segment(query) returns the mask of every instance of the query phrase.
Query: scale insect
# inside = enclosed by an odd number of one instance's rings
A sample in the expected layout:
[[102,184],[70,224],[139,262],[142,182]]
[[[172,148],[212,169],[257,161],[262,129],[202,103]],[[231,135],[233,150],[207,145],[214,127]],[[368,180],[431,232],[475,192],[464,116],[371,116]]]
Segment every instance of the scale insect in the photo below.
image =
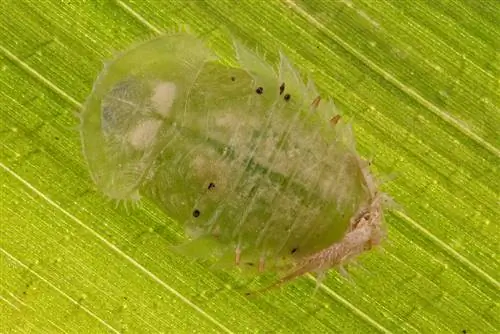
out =
[[278,285],[309,272],[316,272],[320,278],[329,268],[340,268],[362,253],[381,243],[386,234],[383,222],[383,205],[387,195],[380,192],[368,164],[357,154],[351,126],[337,113],[333,103],[320,97],[311,81],[305,83],[284,55],[280,54],[280,63],[276,68],[238,42],[234,43],[237,65],[233,67],[220,62],[213,51],[192,34],[182,32],[166,35],[139,45],[120,55],[106,66],[98,78],[81,114],[81,136],[84,153],[93,179],[99,189],[110,198],[122,201],[135,201],[142,197],[150,198],[171,217],[184,225],[188,241],[176,248],[180,253],[198,258],[210,258],[227,267],[236,266],[256,272],[273,272],[279,275]]

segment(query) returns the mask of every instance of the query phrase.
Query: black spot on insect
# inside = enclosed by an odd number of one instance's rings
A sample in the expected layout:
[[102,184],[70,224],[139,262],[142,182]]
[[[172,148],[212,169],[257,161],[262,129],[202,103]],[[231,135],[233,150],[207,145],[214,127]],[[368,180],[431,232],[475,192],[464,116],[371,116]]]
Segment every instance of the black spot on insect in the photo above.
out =
[[253,266],[256,265],[252,262],[246,262],[245,264],[249,266]]
[[467,332],[464,328],[462,331],[463,334],[467,334]]
[[291,250],[291,254],[295,254],[293,253],[297,252],[298,248],[296,247]]
[[210,183],[208,186],[208,190],[213,190],[215,187],[215,183],[211,182]]
[[284,100],[287,101],[289,101],[291,97],[291,95],[289,94],[285,94],[284,96]]
[[195,217],[196,218],[200,216],[201,212],[197,209],[195,209],[192,214],[194,218]]
[[280,95],[282,95],[285,89],[285,83],[282,83],[279,88],[280,90]]
[[236,79],[235,75],[234,77],[233,75],[231,78],[231,82],[232,80],[234,82]]
[[263,94],[263,87],[259,87],[256,89],[256,93],[260,95]]

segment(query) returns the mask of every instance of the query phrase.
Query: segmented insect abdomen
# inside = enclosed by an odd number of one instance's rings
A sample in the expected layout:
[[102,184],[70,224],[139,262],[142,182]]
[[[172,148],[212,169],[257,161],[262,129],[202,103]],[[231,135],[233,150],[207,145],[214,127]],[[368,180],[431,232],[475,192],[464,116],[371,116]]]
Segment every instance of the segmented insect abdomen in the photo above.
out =
[[[241,252],[240,261],[249,265],[265,261],[267,267],[272,268],[275,261],[311,254],[341,239],[349,225],[350,219],[367,199],[358,162],[348,146],[337,140],[335,130],[320,115],[313,112],[301,95],[287,101],[279,91],[280,84],[278,76],[261,87],[247,71],[208,63],[201,72],[189,95],[185,111],[172,121],[176,130],[158,161],[153,178],[146,188],[150,188],[151,196],[160,200],[162,206],[178,220],[186,223],[188,235],[196,240],[183,247],[184,251],[198,256],[215,255],[228,264],[234,264],[236,252]],[[322,136],[326,132],[330,132],[330,136]]]

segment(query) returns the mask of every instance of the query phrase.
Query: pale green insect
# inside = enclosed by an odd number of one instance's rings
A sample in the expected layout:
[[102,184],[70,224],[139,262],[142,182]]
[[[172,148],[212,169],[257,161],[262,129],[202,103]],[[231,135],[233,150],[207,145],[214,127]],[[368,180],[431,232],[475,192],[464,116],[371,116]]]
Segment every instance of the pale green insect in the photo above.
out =
[[142,195],[152,199],[172,218],[184,224],[190,241],[178,248],[182,253],[201,258],[214,257],[223,265],[236,265],[262,272],[266,270],[283,273],[280,283],[311,271],[322,273],[332,267],[341,266],[354,257],[380,243],[385,236],[381,204],[383,197],[378,191],[367,164],[357,154],[351,127],[342,121],[331,102],[321,101],[312,82],[304,84],[297,72],[283,55],[277,69],[239,43],[234,43],[239,66],[230,67],[221,63],[210,49],[198,38],[188,33],[175,33],[147,42],[124,53],[107,65],[98,79],[82,113],[81,137],[92,176],[99,189],[111,198],[119,200],[138,200]]

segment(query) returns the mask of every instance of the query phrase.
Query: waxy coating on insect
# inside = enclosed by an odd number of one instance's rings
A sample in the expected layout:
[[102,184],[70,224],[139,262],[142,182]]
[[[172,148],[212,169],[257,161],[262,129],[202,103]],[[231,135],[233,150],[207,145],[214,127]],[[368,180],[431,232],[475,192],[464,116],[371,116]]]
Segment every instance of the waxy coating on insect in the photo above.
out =
[[85,156],[93,179],[99,189],[113,200],[136,201],[143,197],[151,199],[173,219],[184,224],[189,241],[175,248],[179,253],[199,258],[216,260],[219,265],[230,267],[235,265],[256,272],[276,272],[280,277],[278,285],[308,272],[317,272],[319,277],[330,268],[340,268],[362,253],[381,243],[385,236],[382,207],[387,196],[380,192],[367,163],[357,154],[350,124],[343,121],[331,101],[322,99],[311,82],[305,83],[283,53],[277,69],[239,42],[234,42],[237,64],[234,68],[219,61],[214,52],[195,36],[187,33],[174,33],[144,43],[123,53],[107,65],[98,78],[81,114],[81,137]]

